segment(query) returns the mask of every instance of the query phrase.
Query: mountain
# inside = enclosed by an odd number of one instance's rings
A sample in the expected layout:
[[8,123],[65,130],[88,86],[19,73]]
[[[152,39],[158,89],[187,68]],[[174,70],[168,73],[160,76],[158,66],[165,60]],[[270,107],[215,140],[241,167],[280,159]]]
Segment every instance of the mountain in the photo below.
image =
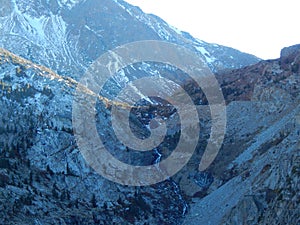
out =
[[[299,165],[300,161],[299,148],[300,123],[299,92],[300,77],[299,72],[299,52],[295,51],[276,60],[263,61],[255,65],[217,74],[227,103],[227,128],[224,143],[215,161],[206,171],[199,173],[198,168],[199,158],[203,153],[208,133],[210,116],[203,111],[201,115],[202,132],[199,145],[189,163],[178,173],[170,179],[155,185],[143,187],[126,187],[106,180],[88,166],[79,151],[74,138],[71,113],[73,94],[78,84],[74,79],[60,76],[46,67],[38,65],[2,49],[0,53],[1,112],[2,116],[0,123],[1,157],[0,156],[1,224],[110,224],[114,223],[131,224],[196,224],[200,223],[221,224],[240,224],[246,221],[250,224],[299,224]],[[143,163],[155,160],[161,157],[154,151],[147,155],[135,156],[133,161],[139,160]],[[109,112],[108,108],[100,107],[99,119],[106,123],[106,116]],[[176,137],[169,135],[168,146],[176,144]],[[120,157],[128,157],[127,153],[116,149]],[[122,149],[111,137],[109,147],[115,145]],[[158,152],[165,154],[162,147]],[[103,129],[110,129],[108,124]],[[103,103],[108,99],[102,98]],[[187,89],[191,87],[187,82]]]
[[299,68],[300,62],[300,44],[282,49],[280,59],[263,61],[255,65],[236,70],[229,71],[219,74],[218,78],[221,83],[223,93],[226,99],[228,116],[226,137],[218,156],[213,164],[209,169],[214,174],[215,182],[207,191],[204,198],[194,198],[189,213],[183,224],[299,224],[299,199],[299,181],[300,145],[299,141],[300,129],[299,92],[300,72]]
[[214,44],[210,44],[194,38],[186,32],[182,32],[171,26],[161,19],[153,15],[149,15],[142,12],[139,8],[132,6],[121,0],[103,0],[99,1],[91,0],[52,0],[54,1],[40,0],[36,1],[30,0],[2,0],[0,15],[0,47],[4,48],[16,54],[48,67],[60,74],[78,78],[95,59],[105,52],[126,43],[143,40],[163,40],[184,46],[195,52],[207,62],[214,71],[218,71],[227,68],[238,68],[255,63],[259,61],[257,57],[241,52],[231,48]]
[[[72,124],[72,101],[74,92],[79,83],[74,80],[62,77],[44,66],[40,66],[2,49],[0,53],[1,112],[2,116],[0,127],[1,153],[0,161],[1,217],[1,224],[33,224],[37,223],[46,224],[108,224],[115,223],[122,224],[137,223],[143,221],[147,223],[157,223],[164,220],[168,224],[181,219],[186,209],[186,202],[182,197],[178,186],[172,179],[159,184],[142,188],[126,187],[109,181],[97,174],[87,163],[82,156],[76,144]],[[116,149],[120,156],[129,157],[120,145],[113,138],[103,137],[111,140],[108,147]],[[157,156],[153,151],[138,159],[144,163],[155,160]],[[109,110],[101,106],[99,116],[103,123],[108,123],[106,116]],[[109,129],[109,125],[105,125],[104,129]],[[164,219],[165,215],[168,215],[168,219]]]
[[[1,5],[0,16],[1,35],[0,64],[0,105],[1,109],[0,134],[0,224],[245,224],[299,224],[299,203],[300,125],[299,92],[300,76],[299,45],[289,47],[282,50],[280,59],[261,61],[254,57],[223,46],[209,44],[195,39],[183,32],[177,31],[155,16],[143,14],[140,10],[121,1],[79,1],[71,0],[49,1],[10,1],[4,0]],[[139,166],[145,166],[160,162],[168,157],[180,141],[181,132],[180,115],[169,102],[150,97],[137,103],[140,107],[129,105],[114,98],[129,80],[163,75],[178,82],[198,107],[200,132],[198,144],[190,160],[178,173],[162,182],[148,186],[127,186],[112,182],[97,173],[84,158],[79,148],[73,121],[74,102],[83,100],[75,96],[78,90],[90,97],[97,97],[95,110],[96,131],[111,155],[123,162]],[[205,94],[184,72],[171,66],[144,62],[118,71],[117,77],[108,81],[107,92],[96,93],[80,83],[79,79],[93,61],[103,53],[125,43],[144,39],[167,40],[187,48],[200,57],[216,72],[215,76],[219,83],[226,102],[227,120],[225,138],[216,158],[204,172],[198,170],[200,160],[206,148],[212,125],[212,117]],[[145,152],[138,152],[126,147],[119,141],[112,128],[111,113],[114,105],[118,109],[132,107],[130,115],[130,129],[141,140],[149,135],[150,127],[157,126],[152,119],[157,116],[161,120],[168,119],[166,136],[160,146]],[[175,96],[178,87],[170,88],[161,82],[163,89]],[[189,113],[191,109],[185,108],[182,113]],[[158,175],[162,168],[157,168]],[[109,167],[106,172],[111,172]]]

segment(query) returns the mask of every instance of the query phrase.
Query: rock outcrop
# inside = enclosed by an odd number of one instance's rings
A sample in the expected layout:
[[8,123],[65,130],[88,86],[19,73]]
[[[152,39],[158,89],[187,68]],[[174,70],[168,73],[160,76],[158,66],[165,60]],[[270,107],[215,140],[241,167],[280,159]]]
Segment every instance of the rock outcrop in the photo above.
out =
[[[172,27],[153,15],[146,15],[139,9],[119,0],[45,1],[3,0],[0,8],[0,46],[5,48],[0,50],[0,224],[300,224],[299,216],[300,110],[300,69],[299,45],[283,49],[280,59],[261,61],[255,57],[227,47],[206,43]],[[131,111],[131,129],[138,135],[145,137],[149,134],[150,120],[157,115],[170,118],[167,135],[162,145],[148,152],[140,153],[126,147],[118,141],[111,128],[110,113],[111,106],[127,107],[112,99],[130,79],[146,76],[160,75],[177,80],[199,108],[199,124],[201,128],[199,143],[191,159],[180,172],[161,183],[144,187],[129,187],[114,183],[97,174],[84,159],[75,140],[72,119],[72,106],[75,90],[80,85],[78,81],[89,65],[103,53],[123,44],[146,39],[168,41],[185,47],[193,51],[215,72],[227,104],[227,124],[224,142],[215,160],[207,170],[199,172],[198,165],[210,136],[211,118],[208,100],[202,90],[181,71],[171,66],[144,62],[118,72],[115,79],[108,80],[107,92],[94,93],[87,89],[82,90],[98,97],[96,120],[97,131],[112,155],[127,164],[146,165],[155,163],[168,157],[175,148],[180,136],[180,119],[173,107],[161,100],[154,99],[149,111],[138,108]],[[149,106],[149,102],[141,102],[141,106]]]

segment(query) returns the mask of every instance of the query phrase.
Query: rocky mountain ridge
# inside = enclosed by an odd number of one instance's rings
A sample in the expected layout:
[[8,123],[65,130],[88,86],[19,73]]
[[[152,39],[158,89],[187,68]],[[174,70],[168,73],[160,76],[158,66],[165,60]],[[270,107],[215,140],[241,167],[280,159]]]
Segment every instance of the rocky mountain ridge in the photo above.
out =
[[[181,219],[187,205],[179,193],[179,187],[171,180],[150,187],[140,188],[124,187],[108,181],[97,174],[88,166],[77,148],[73,134],[71,108],[75,85],[68,80],[61,77],[50,70],[30,62],[6,51],[1,50],[1,105],[3,118],[1,124],[1,159],[0,163],[1,173],[1,205],[2,209],[1,220],[2,224],[32,224],[40,223],[45,224],[72,224],[76,223],[85,224],[97,223],[102,224],[120,223],[127,224],[142,220],[149,223],[156,223],[163,218],[166,213],[170,214],[169,223]],[[153,206],[149,205],[148,199],[153,202]],[[153,161],[156,157],[150,153]],[[105,114],[105,108],[102,108],[102,113]],[[154,212],[155,217],[149,216]],[[106,116],[101,114],[102,119]]]
[[[299,84],[300,80],[299,71],[299,45],[283,49],[280,59],[264,61],[257,64],[243,69],[224,72],[218,76],[225,97],[228,104],[228,126],[224,146],[210,169],[215,175],[215,183],[211,186],[207,196],[201,199],[194,198],[190,211],[183,224],[299,224],[299,189],[299,152],[300,148],[299,139],[300,130],[299,111]],[[223,175],[216,173],[221,168]],[[223,177],[219,182],[218,178]]]
[[[1,55],[1,106],[2,110],[1,135],[1,187],[2,224],[37,224],[75,224],[105,224],[105,221],[128,224],[160,223],[171,224],[177,223],[194,224],[202,221],[214,224],[239,224],[246,221],[250,224],[287,223],[297,224],[299,216],[299,96],[299,70],[295,70],[299,64],[299,54],[295,51],[277,60],[267,61],[225,74],[217,75],[227,102],[228,126],[224,143],[216,160],[204,174],[196,171],[203,148],[199,147],[189,163],[171,179],[160,184],[142,188],[123,187],[110,182],[97,175],[85,162],[77,148],[72,132],[71,111],[72,94],[76,85],[71,83],[72,79],[63,78],[50,70],[2,50]],[[150,159],[152,162],[157,157],[154,152],[140,160]],[[203,139],[209,126],[204,124]],[[203,119],[209,122],[209,117],[204,112]],[[103,117],[107,111],[102,108]],[[250,88],[254,79],[255,85]]]
[[[0,10],[0,39],[0,54],[0,104],[2,117],[0,123],[0,224],[200,224],[299,224],[299,138],[300,126],[299,107],[300,57],[298,45],[283,49],[280,59],[263,61],[230,48],[206,43],[173,28],[157,17],[145,14],[139,9],[119,0],[104,0],[100,1],[86,0],[61,0],[47,1],[3,0]],[[198,165],[210,135],[211,117],[206,96],[183,72],[173,67],[145,62],[119,71],[115,79],[111,79],[106,92],[97,93],[98,99],[96,110],[97,131],[112,155],[129,164],[149,165],[168,157],[178,141],[180,128],[177,115],[170,107],[162,102],[148,112],[138,108],[132,111],[131,128],[138,134],[147,136],[150,118],[157,114],[167,117],[173,116],[164,143],[151,151],[139,154],[121,144],[113,134],[109,119],[111,106],[128,107],[111,99],[131,78],[143,76],[163,75],[179,82],[199,106],[200,139],[196,150],[188,164],[176,175],[159,184],[143,187],[129,187],[110,182],[95,172],[82,157],[75,140],[72,122],[72,103],[79,79],[91,63],[104,52],[126,43],[146,39],[168,41],[185,47],[199,55],[215,72],[227,104],[227,128],[224,143],[212,165],[206,171],[198,172]],[[86,89],[91,95],[96,94]]]
[[144,40],[163,40],[187,47],[205,60],[214,71],[218,71],[227,68],[239,68],[260,61],[254,56],[240,52],[234,49],[214,44],[210,44],[194,38],[187,33],[179,31],[156,16],[145,14],[139,8],[132,6],[121,0],[105,0],[97,1],[93,0],[69,1],[49,1],[43,0],[35,1],[13,0],[4,0],[0,16],[0,28],[2,31],[0,35],[0,47],[4,48],[16,54],[27,58],[36,63],[44,65],[48,67],[62,75],[66,75],[75,78],[79,78],[90,64],[92,62],[105,52],[123,44]]

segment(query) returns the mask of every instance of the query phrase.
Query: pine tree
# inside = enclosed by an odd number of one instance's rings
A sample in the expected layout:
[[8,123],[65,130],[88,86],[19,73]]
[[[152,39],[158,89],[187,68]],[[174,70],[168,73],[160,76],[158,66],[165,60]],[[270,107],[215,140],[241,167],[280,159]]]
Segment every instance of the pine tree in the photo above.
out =
[[97,207],[97,203],[95,194],[92,195],[91,203],[93,208],[96,208]]

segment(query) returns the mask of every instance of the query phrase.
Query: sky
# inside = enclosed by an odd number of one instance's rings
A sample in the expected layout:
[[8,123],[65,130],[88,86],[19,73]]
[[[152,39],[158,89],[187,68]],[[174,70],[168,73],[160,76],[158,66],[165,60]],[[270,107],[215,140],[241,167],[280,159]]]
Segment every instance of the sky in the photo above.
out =
[[270,59],[279,58],[281,48],[300,43],[300,0],[124,0],[129,3],[140,7],[144,12],[155,14],[163,19],[171,25],[176,27],[182,31],[186,31],[198,39],[211,43],[215,43],[231,47],[257,56],[263,59]]

